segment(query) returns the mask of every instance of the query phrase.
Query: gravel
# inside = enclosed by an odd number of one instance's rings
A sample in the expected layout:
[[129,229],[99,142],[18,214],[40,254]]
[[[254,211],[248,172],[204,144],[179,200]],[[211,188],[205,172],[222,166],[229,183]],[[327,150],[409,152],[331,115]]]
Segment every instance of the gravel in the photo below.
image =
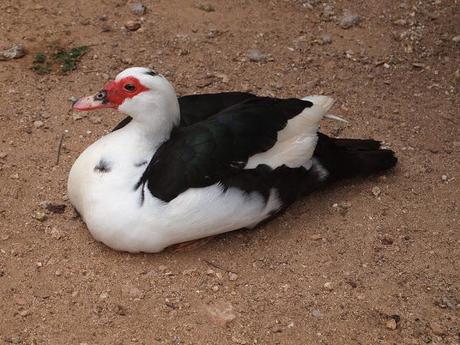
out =
[[4,61],[21,58],[26,55],[26,53],[24,47],[20,44],[13,44],[10,48],[0,51],[0,61]]
[[133,14],[140,16],[144,15],[146,12],[146,6],[141,3],[137,2],[135,2],[129,4],[130,9]]
[[132,20],[128,20],[124,25],[125,28],[130,31],[136,31],[141,28],[141,23],[138,21]]
[[262,53],[261,51],[254,49],[253,50],[249,50],[247,53],[247,57],[248,57],[250,61],[255,62],[266,62],[268,57],[267,55]]
[[340,18],[339,23],[340,27],[343,29],[348,29],[356,25],[360,22],[361,19],[359,15],[356,14],[346,13]]

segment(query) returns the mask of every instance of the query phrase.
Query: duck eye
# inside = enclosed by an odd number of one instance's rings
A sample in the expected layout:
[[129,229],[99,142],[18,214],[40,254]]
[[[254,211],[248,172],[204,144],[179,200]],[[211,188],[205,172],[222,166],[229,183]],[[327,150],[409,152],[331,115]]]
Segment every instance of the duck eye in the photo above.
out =
[[130,83],[124,85],[124,89],[130,92],[136,91],[134,90],[136,89],[135,85],[134,85]]

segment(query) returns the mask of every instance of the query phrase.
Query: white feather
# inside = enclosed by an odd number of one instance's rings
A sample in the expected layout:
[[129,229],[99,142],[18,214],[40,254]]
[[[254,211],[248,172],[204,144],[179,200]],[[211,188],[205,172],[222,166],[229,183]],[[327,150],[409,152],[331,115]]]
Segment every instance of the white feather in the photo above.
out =
[[245,168],[250,169],[254,168],[260,164],[265,164],[273,168],[283,165],[290,167],[300,167],[310,160],[316,147],[317,137],[317,131],[321,120],[327,113],[335,101],[331,97],[325,96],[307,96],[302,99],[307,100],[313,103],[312,107],[307,108],[301,113],[295,117],[289,120],[285,128],[278,132],[277,141],[273,147],[266,151],[255,155],[250,158]]

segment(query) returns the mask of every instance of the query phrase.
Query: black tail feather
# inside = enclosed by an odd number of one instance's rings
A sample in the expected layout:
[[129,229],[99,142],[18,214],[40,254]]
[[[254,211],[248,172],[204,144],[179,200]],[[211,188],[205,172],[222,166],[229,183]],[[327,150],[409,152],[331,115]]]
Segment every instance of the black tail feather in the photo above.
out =
[[329,174],[329,179],[336,179],[347,178],[357,176],[364,176],[374,174],[394,167],[397,162],[397,158],[392,150],[380,148],[381,143],[375,140],[361,139],[337,139],[331,138],[319,132],[318,141],[314,156]]

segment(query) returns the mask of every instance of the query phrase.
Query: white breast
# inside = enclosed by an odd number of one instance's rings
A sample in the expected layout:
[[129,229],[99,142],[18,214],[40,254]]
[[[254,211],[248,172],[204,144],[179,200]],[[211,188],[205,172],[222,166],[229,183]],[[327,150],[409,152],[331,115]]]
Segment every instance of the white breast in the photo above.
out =
[[[281,207],[276,191],[272,190],[268,202],[257,192],[247,194],[235,188],[231,188],[224,192],[222,186],[217,184],[204,188],[189,189],[168,203],[162,201],[152,196],[146,186],[135,189],[135,187],[146,167],[135,165],[144,161],[150,161],[158,145],[145,142],[145,133],[138,133],[129,125],[122,129],[103,137],[85,150],[73,165],[68,179],[68,191],[69,199],[79,212],[94,237],[98,240],[115,249],[133,252],[157,252],[172,244],[188,241],[245,227],[251,227],[268,217],[271,213]],[[101,159],[105,159],[110,171],[100,172],[94,170]],[[142,203],[142,191],[145,197]]]

